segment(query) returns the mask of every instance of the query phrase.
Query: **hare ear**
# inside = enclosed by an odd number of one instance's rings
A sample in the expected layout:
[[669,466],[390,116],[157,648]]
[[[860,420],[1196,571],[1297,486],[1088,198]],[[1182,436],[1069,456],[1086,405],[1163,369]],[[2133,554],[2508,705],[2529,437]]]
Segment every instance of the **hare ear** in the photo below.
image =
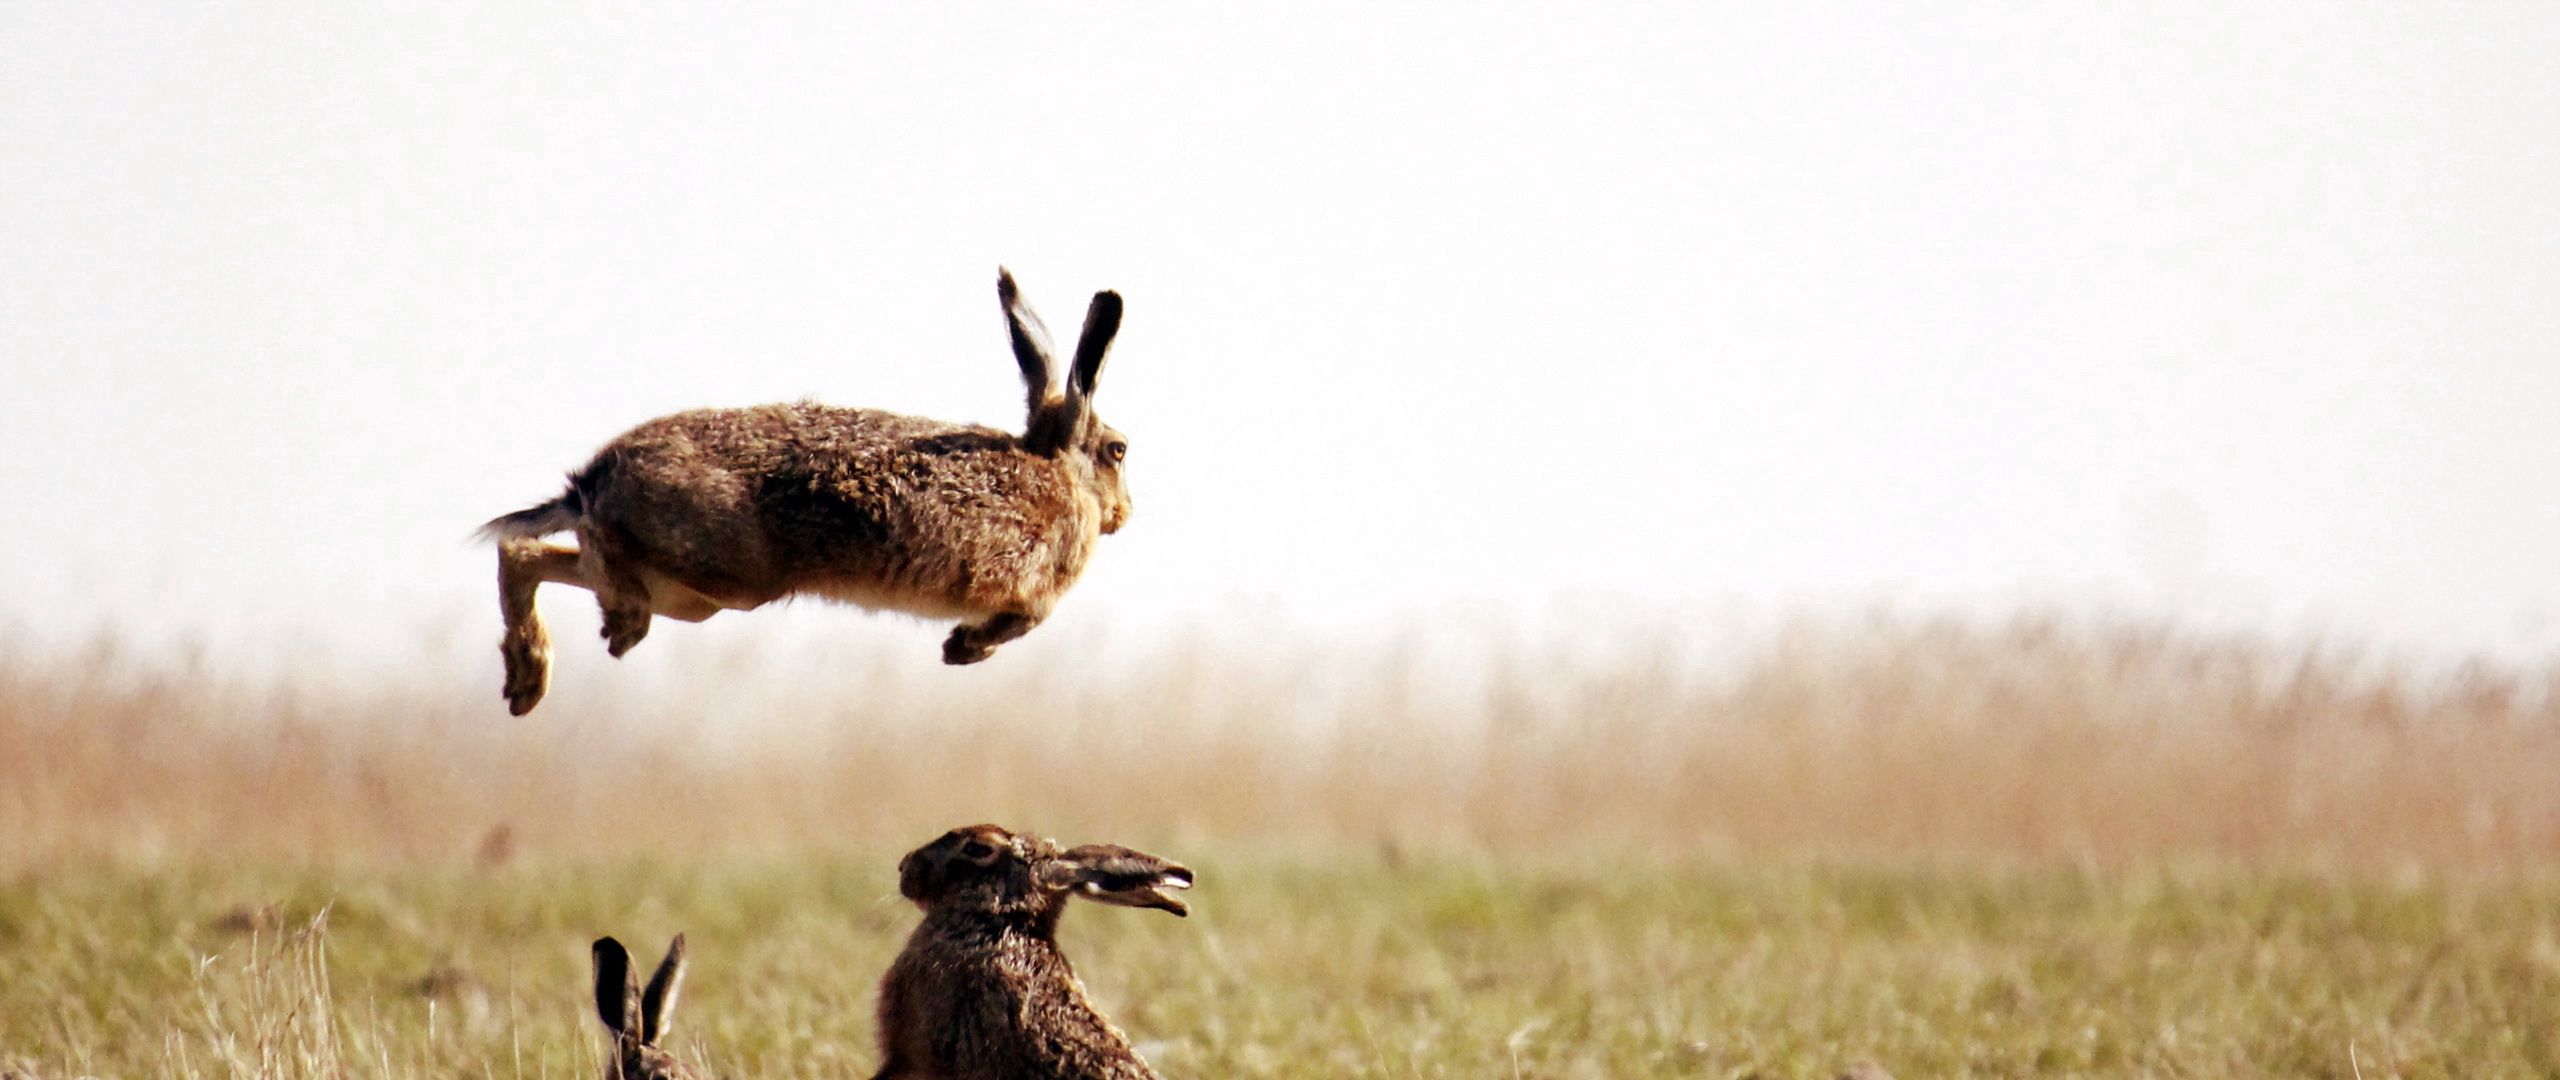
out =
[[635,973],[631,969],[627,950],[615,939],[608,936],[593,942],[592,951],[595,979],[595,997],[599,1017],[605,1025],[619,1036],[633,1035],[639,1009],[640,995]]
[[1029,408],[1036,412],[1047,400],[1054,380],[1052,370],[1054,353],[1044,326],[1020,295],[1017,285],[1008,270],[1000,267],[998,288],[1000,301],[1007,319],[1010,342],[1025,383]]
[[675,1007],[680,991],[686,955],[685,937],[679,933],[674,938],[664,959],[651,978],[640,1000],[640,1038],[645,1043],[655,1044],[663,1040],[670,1030]]
[[1107,290],[1094,294],[1077,346],[1070,375],[1068,392],[1071,399],[1087,398],[1093,393],[1108,350],[1119,329],[1123,312],[1122,298],[1114,291]]

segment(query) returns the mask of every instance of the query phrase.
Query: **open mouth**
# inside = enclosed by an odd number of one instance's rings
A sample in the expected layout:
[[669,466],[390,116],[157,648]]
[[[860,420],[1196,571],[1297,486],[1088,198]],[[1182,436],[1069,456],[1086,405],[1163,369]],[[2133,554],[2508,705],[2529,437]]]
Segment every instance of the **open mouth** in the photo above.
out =
[[1072,850],[1065,855],[1077,865],[1076,890],[1079,894],[1103,903],[1167,911],[1178,916],[1188,916],[1188,907],[1177,894],[1194,886],[1194,874],[1187,868],[1163,859],[1125,848],[1098,845]]

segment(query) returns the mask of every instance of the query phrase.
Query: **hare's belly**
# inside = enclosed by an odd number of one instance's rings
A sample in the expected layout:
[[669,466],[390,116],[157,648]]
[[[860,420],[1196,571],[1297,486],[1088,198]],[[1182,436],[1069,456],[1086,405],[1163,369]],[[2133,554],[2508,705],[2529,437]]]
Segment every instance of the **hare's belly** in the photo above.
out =
[[930,619],[960,619],[982,617],[993,612],[979,610],[954,598],[947,590],[872,580],[832,579],[811,583],[803,587],[800,592],[874,611],[900,612]]
[[748,599],[732,594],[707,591],[654,570],[644,570],[639,574],[647,588],[653,613],[683,621],[699,622],[723,610],[752,610],[771,598]]

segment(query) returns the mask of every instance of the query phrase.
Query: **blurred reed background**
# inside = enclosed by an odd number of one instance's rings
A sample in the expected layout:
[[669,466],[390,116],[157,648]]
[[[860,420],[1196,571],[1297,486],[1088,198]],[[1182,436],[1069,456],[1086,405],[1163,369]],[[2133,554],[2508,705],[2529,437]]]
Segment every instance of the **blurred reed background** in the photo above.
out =
[[2560,671],[2407,663],[2089,618],[2031,617],[1987,624],[1881,616],[1773,627],[1710,662],[1676,626],[1637,626],[1603,649],[1569,636],[1453,647],[1423,630],[1359,642],[1205,634],[1142,647],[1067,633],[968,670],[928,666],[928,633],[894,622],[780,651],[742,646],[709,661],[654,640],[666,677],[604,659],[578,626],[554,626],[562,659],[551,699],[528,719],[508,718],[496,696],[497,657],[455,644],[401,670],[242,675],[211,662],[138,655],[105,641],[78,653],[0,649],[0,866],[234,860],[424,863],[540,857],[875,851],[981,818],[1175,848],[1210,842],[1451,854],[1961,858],[2111,865],[2164,858],[2489,871],[2550,865],[2560,846]]

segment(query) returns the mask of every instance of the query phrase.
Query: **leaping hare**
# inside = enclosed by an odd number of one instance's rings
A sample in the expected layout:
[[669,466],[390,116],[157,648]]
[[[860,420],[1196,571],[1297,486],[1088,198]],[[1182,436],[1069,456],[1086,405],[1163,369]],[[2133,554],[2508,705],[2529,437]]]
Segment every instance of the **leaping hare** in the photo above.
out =
[[1187,908],[1175,893],[1192,885],[1192,871],[1167,860],[1123,847],[1096,845],[1061,850],[1052,842],[986,824],[953,830],[903,858],[899,890],[926,913],[881,984],[878,1021],[884,1064],[873,1080],[1035,1080],[1160,1080],[1122,1033],[1097,1010],[1053,937],[1057,922],[1070,897],[1187,915]]
[[[480,532],[498,543],[506,697],[515,716],[531,711],[547,691],[550,646],[533,597],[544,581],[576,585],[596,593],[609,653],[619,658],[647,635],[654,614],[695,623],[724,610],[749,610],[790,595],[814,595],[875,609],[962,620],[943,643],[946,664],[973,664],[1040,623],[1081,573],[1099,536],[1119,530],[1131,511],[1122,473],[1125,437],[1096,418],[1090,400],[1123,311],[1116,292],[1095,293],[1062,388],[1046,333],[1007,272],[1000,270],[998,292],[1028,396],[1023,434],[870,410],[801,403],[684,412],[643,423],[607,444],[554,500],[489,521]],[[541,539],[574,531],[575,548]]]
[[661,1046],[670,1031],[683,973],[686,941],[681,933],[674,938],[666,956],[643,990],[626,949],[613,937],[599,938],[592,947],[596,1002],[600,1018],[614,1036],[614,1047],[603,1074],[605,1080],[704,1080],[706,1074],[682,1062]]

